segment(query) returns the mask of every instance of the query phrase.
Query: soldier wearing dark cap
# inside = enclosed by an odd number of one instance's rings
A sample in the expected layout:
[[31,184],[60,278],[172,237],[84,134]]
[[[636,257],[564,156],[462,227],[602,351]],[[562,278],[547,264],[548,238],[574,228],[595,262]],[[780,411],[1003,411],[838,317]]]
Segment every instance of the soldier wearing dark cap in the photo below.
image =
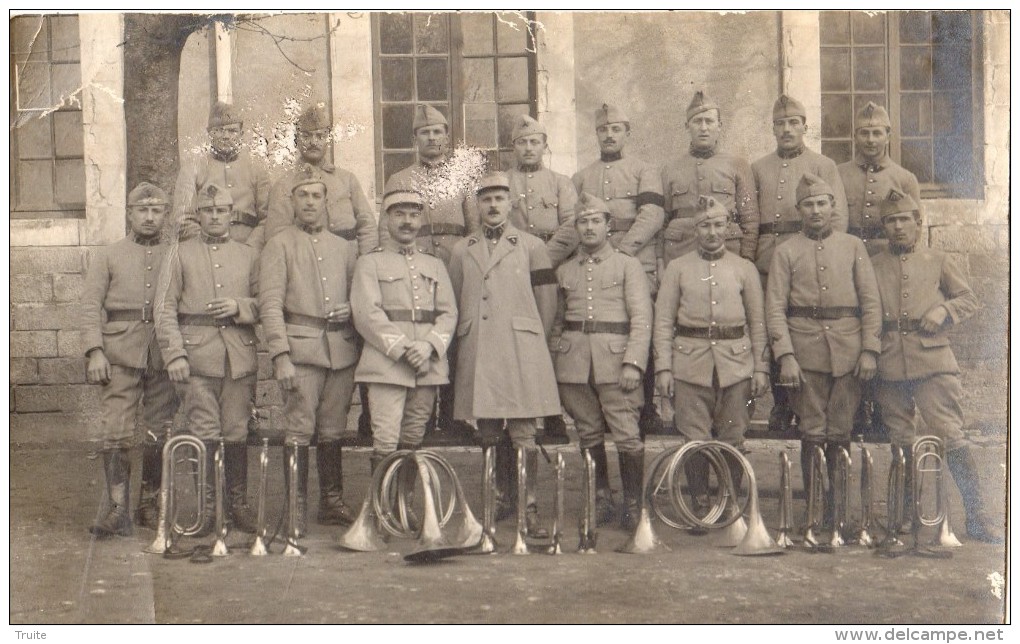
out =
[[800,419],[802,471],[806,490],[813,446],[825,448],[831,476],[839,448],[849,449],[853,415],[859,401],[861,382],[869,380],[876,374],[880,344],[882,311],[874,271],[861,239],[833,229],[833,188],[818,176],[807,174],[799,180],[795,194],[803,225],[799,233],[776,248],[770,267],[766,298],[766,320],[772,351],[780,368],[777,386],[790,388],[793,407]]
[[[662,395],[674,401],[676,428],[687,440],[719,440],[740,449],[750,421],[750,402],[767,390],[767,347],[765,326],[764,299],[757,270],[752,262],[729,251],[724,245],[732,212],[712,196],[701,196],[697,211],[691,219],[697,235],[698,249],[670,262],[663,276],[656,307],[653,337],[657,386]],[[697,508],[708,508],[708,461],[699,458],[687,467],[688,483]],[[736,478],[742,470],[734,460],[729,464]]]
[[838,166],[838,170],[845,189],[849,210],[849,221],[848,232],[862,239],[872,256],[885,248],[884,230],[880,218],[880,208],[892,191],[911,197],[915,204],[920,204],[920,191],[916,176],[892,160],[888,155],[888,144],[891,133],[891,122],[885,108],[869,101],[856,115],[854,132],[856,153],[854,159]]
[[[423,197],[412,190],[397,190],[383,196],[383,223],[388,233],[381,247],[358,259],[351,296],[355,324],[366,343],[356,370],[356,380],[367,385],[373,430],[372,470],[388,454],[397,449],[416,449],[421,446],[439,386],[449,383],[447,354],[457,323],[457,307],[450,279],[443,261],[417,248],[417,234],[422,222]],[[418,476],[412,469],[401,468],[402,485],[412,489]]]
[[166,269],[160,273],[159,292],[164,299],[156,311],[156,334],[170,380],[179,385],[190,433],[207,444],[206,512],[201,533],[206,534],[212,529],[214,514],[214,459],[221,439],[225,444],[226,512],[236,528],[245,532],[255,532],[255,517],[247,502],[247,436],[251,405],[256,384],[256,339],[254,326],[258,319],[256,300],[258,272],[256,250],[231,239],[232,199],[228,190],[215,184],[206,184],[197,195],[196,210],[201,228],[200,236],[179,244],[177,253],[169,256]]
[[[417,152],[417,158],[414,164],[393,174],[386,183],[386,193],[401,189],[415,191],[423,196],[424,206],[421,227],[418,232],[419,244],[442,261],[449,269],[453,247],[466,236],[475,233],[479,230],[478,216],[469,187],[457,184],[453,174],[463,174],[450,167],[448,156],[450,144],[449,125],[444,115],[431,105],[420,104],[415,106],[412,128],[414,146]],[[436,425],[447,431],[470,432],[470,427],[454,420],[453,385],[441,386]],[[455,379],[456,363],[456,343],[450,353],[451,380]],[[380,237],[385,238],[386,230],[382,229]],[[468,175],[472,169],[466,168]]]
[[136,411],[141,401],[144,437],[142,463],[142,488],[137,520],[146,527],[157,528],[157,498],[161,480],[162,446],[180,402],[168,378],[155,338],[153,308],[157,292],[157,277],[168,248],[160,239],[169,205],[165,192],[152,184],[142,182],[127,197],[127,218],[131,231],[127,237],[100,251],[89,263],[81,298],[83,339],[86,349],[88,383],[102,385],[102,422],[99,431],[108,498],[107,513],[89,530],[98,537],[132,534],[130,512],[130,450],[136,442]]
[[[915,175],[892,160],[888,155],[888,144],[891,133],[891,122],[886,109],[870,101],[856,114],[854,131],[856,154],[853,160],[839,165],[838,169],[846,191],[849,210],[849,233],[860,238],[864,241],[870,255],[874,256],[888,245],[880,219],[880,209],[890,195],[896,193],[909,196],[916,205],[921,203],[919,184]],[[863,432],[881,432],[884,424],[880,407],[876,402],[875,381],[864,388],[861,404],[855,417],[855,425]]]
[[267,216],[270,182],[266,167],[255,161],[242,142],[243,130],[243,118],[237,106],[217,101],[210,110],[207,129],[210,139],[209,152],[182,165],[174,192],[174,214],[184,220],[180,238],[186,240],[199,235],[199,227],[195,213],[195,201],[198,191],[209,182],[221,185],[230,192],[233,202],[233,219],[230,226],[230,235],[235,241],[246,242],[255,228]]
[[726,236],[726,246],[733,253],[754,262],[759,219],[750,164],[745,159],[717,150],[722,127],[721,110],[699,90],[694,96],[686,112],[686,128],[690,136],[690,144],[686,154],[663,168],[662,177],[665,199],[665,213],[666,225],[661,234],[659,278],[672,260],[696,249],[698,245],[693,219],[697,214],[700,195],[709,195],[730,212],[731,217]]
[[269,197],[269,211],[264,230],[265,242],[294,221],[294,213],[291,201],[291,189],[296,178],[307,172],[303,166],[309,166],[320,174],[327,196],[326,210],[327,216],[326,230],[356,244],[357,251],[363,255],[379,245],[378,226],[374,212],[354,174],[331,163],[327,158],[331,139],[332,118],[325,103],[319,102],[305,107],[295,124],[295,139],[299,155],[296,166],[274,183]]
[[[606,202],[585,192],[578,201],[575,223],[580,243],[577,253],[558,267],[559,305],[550,344],[562,403],[575,422],[582,451],[591,451],[595,461],[606,461],[605,432],[611,431],[618,454],[624,502],[620,516],[621,527],[632,531],[638,519],[644,468],[644,447],[638,425],[643,400],[642,373],[647,364],[651,330],[652,302],[643,268],[638,260],[616,250],[607,242],[611,216]],[[614,512],[607,471],[596,468],[596,497],[598,521],[606,524]]]
[[[560,412],[560,404],[552,362],[547,344],[556,311],[556,279],[544,244],[540,239],[516,229],[508,220],[511,205],[509,180],[504,173],[495,173],[482,178],[478,187],[477,202],[483,230],[458,242],[451,257],[449,273],[457,298],[460,318],[457,329],[458,348],[453,416],[460,421],[476,420],[481,444],[486,447],[497,445],[506,431],[515,447],[531,452],[536,450],[537,419]],[[528,532],[538,537],[537,510],[532,491],[528,489]],[[528,481],[537,479],[533,469]]]
[[357,252],[352,244],[326,231],[328,194],[324,173],[309,167],[303,172],[292,176],[290,203],[294,221],[268,240],[260,258],[259,309],[269,355],[273,362],[274,374],[283,389],[285,451],[295,453],[298,465],[297,500],[300,532],[304,532],[310,441],[317,436],[316,453],[320,492],[317,522],[327,525],[350,524],[355,517],[343,499],[342,434],[346,428],[354,386],[354,371],[359,355],[359,339],[351,320],[350,288]]
[[[595,113],[596,132],[602,157],[575,174],[572,180],[578,193],[587,192],[606,201],[611,214],[611,227],[609,241],[613,247],[640,260],[646,272],[653,298],[658,289],[656,248],[664,220],[662,175],[658,167],[633,157],[624,157],[623,152],[630,134],[630,119],[619,108],[604,104]],[[645,401],[639,422],[643,432],[657,432],[662,425],[654,405],[655,382],[650,363],[645,371],[644,391]]]
[[[807,129],[805,108],[799,101],[786,95],[781,95],[775,102],[772,115],[773,131],[777,145],[775,152],[770,153],[751,163],[760,216],[755,261],[765,287],[773,252],[781,244],[797,235],[802,226],[802,217],[798,210],[796,192],[801,176],[812,173],[824,180],[831,188],[834,198],[832,224],[834,230],[844,232],[847,226],[847,207],[844,191],[836,165],[832,160],[806,147],[803,140]],[[779,367],[773,362],[771,366],[772,391],[775,404],[769,419],[769,429],[775,431],[786,431],[790,426],[793,415],[785,389],[775,386]]]
[[[872,257],[883,307],[882,350],[878,363],[880,381],[876,388],[892,443],[905,449],[907,463],[912,462],[911,451],[916,432],[915,410],[919,411],[930,433],[944,439],[946,463],[960,491],[966,513],[966,529],[970,538],[989,543],[1002,543],[1004,536],[988,515],[982,495],[978,470],[962,429],[964,420],[960,402],[964,395],[959,376],[959,368],[950,345],[948,330],[969,318],[979,309],[979,303],[969,285],[965,270],[950,254],[920,245],[921,217],[918,204],[911,196],[894,190],[879,210],[888,246]],[[912,486],[908,478],[905,486],[907,508],[912,507]]]

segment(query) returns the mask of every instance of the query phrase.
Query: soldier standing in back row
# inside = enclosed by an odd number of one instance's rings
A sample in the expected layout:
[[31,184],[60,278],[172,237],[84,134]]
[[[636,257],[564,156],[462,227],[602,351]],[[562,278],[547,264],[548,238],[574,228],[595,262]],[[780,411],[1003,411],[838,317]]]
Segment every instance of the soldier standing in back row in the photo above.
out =
[[102,385],[102,422],[100,434],[109,505],[106,514],[89,530],[98,537],[127,536],[133,532],[130,514],[130,449],[135,443],[137,407],[142,402],[142,427],[145,433],[142,461],[142,487],[137,519],[143,526],[156,529],[158,513],[157,500],[161,482],[162,447],[180,402],[168,377],[155,339],[153,309],[157,292],[157,278],[168,247],[160,239],[169,205],[165,192],[152,184],[142,182],[127,196],[128,220],[131,231],[126,238],[102,250],[89,264],[81,297],[83,338],[86,349],[88,383]]
[[[880,381],[877,390],[893,444],[905,448],[907,464],[913,461],[912,447],[916,432],[915,417],[918,409],[931,433],[943,439],[945,447],[945,461],[960,491],[966,514],[966,533],[976,541],[1001,544],[1004,536],[988,515],[982,495],[978,469],[962,430],[964,421],[960,403],[964,395],[959,376],[959,368],[950,345],[948,329],[971,317],[979,307],[964,270],[948,253],[919,245],[922,215],[912,196],[894,192],[881,205],[880,213],[889,245],[872,258],[883,306],[882,351],[878,361]],[[913,508],[912,480],[905,480],[906,508]],[[912,467],[905,469],[909,478]]]
[[[618,108],[604,104],[595,113],[595,126],[601,154],[600,158],[575,174],[572,179],[578,194],[586,192],[602,199],[607,203],[611,214],[610,244],[621,251],[640,260],[645,270],[653,299],[658,289],[656,249],[658,243],[657,237],[663,226],[664,216],[663,212],[664,202],[661,171],[655,166],[633,157],[624,157],[623,152],[631,131],[629,118]],[[657,433],[661,428],[661,423],[654,405],[655,382],[651,363],[645,369],[643,386],[645,399],[639,423],[643,433]],[[604,469],[607,463],[598,461],[595,467]]]
[[[805,108],[798,100],[782,94],[774,104],[772,116],[773,131],[776,141],[776,150],[752,162],[752,168],[760,218],[755,263],[762,276],[763,288],[767,289],[767,279],[773,253],[779,245],[794,237],[802,228],[802,216],[798,210],[796,192],[798,183],[803,175],[812,174],[821,178],[831,187],[833,198],[832,229],[844,233],[847,227],[847,206],[843,187],[835,163],[830,159],[806,147],[804,137],[807,129]],[[773,361],[770,368],[774,406],[769,419],[769,430],[774,431],[787,431],[793,420],[793,411],[790,406],[786,389],[776,386],[779,366]]]

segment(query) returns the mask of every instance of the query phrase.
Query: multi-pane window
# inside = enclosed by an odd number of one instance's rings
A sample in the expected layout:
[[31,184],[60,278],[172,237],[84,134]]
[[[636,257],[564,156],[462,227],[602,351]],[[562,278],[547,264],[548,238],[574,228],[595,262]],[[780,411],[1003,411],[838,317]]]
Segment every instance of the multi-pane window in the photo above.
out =
[[83,150],[84,141],[80,95],[81,78],[78,17],[73,15],[51,16],[16,16],[11,23],[11,60],[12,80],[10,170],[11,197],[10,208],[12,217],[21,218],[84,217],[85,188]]
[[450,123],[452,141],[485,150],[491,168],[507,168],[512,156],[511,132],[514,118],[519,114],[536,114],[533,36],[525,19],[517,14],[473,13],[447,14],[408,13],[384,13],[373,15],[374,40],[377,165],[380,190],[389,176],[413,163],[415,159],[412,129],[414,106],[419,103],[432,105],[446,116]]
[[917,176],[925,196],[978,196],[982,183],[980,74],[976,71],[980,62],[976,46],[980,41],[980,11],[920,11],[877,13],[839,11],[820,12],[823,153],[840,163],[854,156],[853,117],[869,100],[888,108],[893,127],[889,154]]

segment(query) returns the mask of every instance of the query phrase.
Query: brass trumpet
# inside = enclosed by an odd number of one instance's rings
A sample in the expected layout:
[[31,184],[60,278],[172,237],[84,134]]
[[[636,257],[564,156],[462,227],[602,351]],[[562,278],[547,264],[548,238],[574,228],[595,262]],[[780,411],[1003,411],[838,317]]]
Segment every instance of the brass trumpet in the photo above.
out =
[[299,469],[297,444],[290,452],[287,467],[289,468],[290,480],[288,499],[288,523],[286,545],[283,552],[283,556],[302,556],[305,552],[298,544],[298,479]]
[[860,528],[856,538],[857,542],[861,545],[869,548],[875,546],[875,540],[870,532],[873,519],[872,515],[873,495],[873,460],[869,450],[861,444],[861,517]]
[[264,437],[259,459],[259,478],[260,482],[259,491],[259,498],[257,510],[257,527],[255,539],[250,551],[251,556],[264,556],[268,554],[266,542],[267,531],[266,506],[268,470],[268,461],[269,439]]
[[562,554],[561,544],[562,538],[562,529],[564,514],[565,461],[562,452],[558,452],[555,469],[556,479],[555,515],[551,533],[551,543],[547,550],[548,554],[555,555]]
[[596,482],[595,463],[590,451],[586,449],[583,453],[584,464],[582,487],[584,495],[584,503],[581,519],[579,523],[579,544],[577,550],[580,554],[595,554],[597,537],[596,526]]
[[517,524],[515,541],[511,549],[511,554],[518,555],[524,555],[531,554],[526,540],[527,528],[526,518],[527,510],[527,450],[523,447],[519,447],[517,451],[517,513]]
[[225,489],[225,442],[221,439],[216,453],[214,457],[215,465],[215,527],[216,539],[210,556],[226,556],[230,553],[225,542],[228,531],[225,519],[224,497]]
[[793,547],[794,543],[790,535],[794,528],[791,474],[791,463],[786,451],[780,453],[780,483],[779,530],[776,539],[777,546],[783,548]]
[[821,527],[824,520],[824,510],[826,503],[826,492],[825,488],[827,476],[827,468],[825,454],[821,446],[815,445],[811,454],[809,477],[809,487],[807,497],[807,512],[805,532],[802,539],[805,546],[812,548],[818,548],[821,544],[815,533]]
[[[176,539],[181,536],[194,536],[202,530],[205,502],[206,470],[205,472],[206,446],[202,441],[191,435],[181,435],[168,439],[164,446],[162,457],[162,474],[160,496],[160,510],[156,537],[151,545],[143,550],[148,553],[163,554],[173,551]],[[190,462],[198,464],[195,491],[196,519],[189,527],[176,524],[178,502],[175,481],[177,462]],[[179,457],[178,450],[193,450],[195,455]]]
[[852,465],[851,459],[847,450],[840,446],[836,452],[837,456],[831,484],[832,490],[832,532],[830,542],[830,547],[841,547],[846,545],[843,534],[849,514],[849,501],[850,473]]
[[[949,519],[949,506],[946,488],[946,472],[945,453],[943,441],[935,436],[921,436],[913,443],[913,484],[914,512],[913,535],[916,548],[921,527],[937,527],[937,533],[929,545],[945,547],[958,547],[962,545],[952,531]],[[926,508],[924,504],[926,483],[929,477],[934,477],[934,508]]]
[[496,552],[498,547],[495,537],[496,526],[495,513],[496,498],[495,489],[495,464],[496,454],[494,445],[484,448],[484,461],[482,483],[483,517],[483,523],[481,539],[474,551],[483,554],[491,554]]

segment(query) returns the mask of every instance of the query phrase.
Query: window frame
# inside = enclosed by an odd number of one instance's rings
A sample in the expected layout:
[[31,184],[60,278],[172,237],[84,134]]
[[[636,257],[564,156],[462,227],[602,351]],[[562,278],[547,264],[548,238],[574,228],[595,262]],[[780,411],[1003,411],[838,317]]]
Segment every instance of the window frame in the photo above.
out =
[[[973,181],[970,185],[929,182],[920,182],[921,196],[925,199],[958,198],[981,199],[984,193],[984,116],[982,51],[983,33],[983,12],[979,10],[968,10],[971,28],[971,89],[971,119],[970,144],[973,161]],[[903,90],[900,83],[901,64],[900,19],[905,11],[888,11],[886,17],[883,47],[885,51],[886,81],[884,89],[887,99],[886,106],[893,124],[888,153],[894,161],[901,164],[903,136],[900,125],[901,111],[901,94]],[[855,154],[856,145],[853,133],[853,120],[857,116],[852,102],[855,95],[874,93],[866,91],[858,91],[854,86],[854,60],[851,52],[850,91],[821,91],[821,95],[848,95],[851,100],[851,160]],[[852,39],[853,21],[850,17],[850,41],[845,44],[827,44],[820,41],[820,52],[828,48],[835,49],[848,48],[852,53],[856,46]],[[820,141],[847,141],[844,137],[823,137]],[[931,113],[933,128],[930,138],[934,146],[935,134],[934,129],[935,113]],[[854,13],[846,10],[834,10],[833,13]],[[932,47],[932,37],[929,33],[927,44]]]

